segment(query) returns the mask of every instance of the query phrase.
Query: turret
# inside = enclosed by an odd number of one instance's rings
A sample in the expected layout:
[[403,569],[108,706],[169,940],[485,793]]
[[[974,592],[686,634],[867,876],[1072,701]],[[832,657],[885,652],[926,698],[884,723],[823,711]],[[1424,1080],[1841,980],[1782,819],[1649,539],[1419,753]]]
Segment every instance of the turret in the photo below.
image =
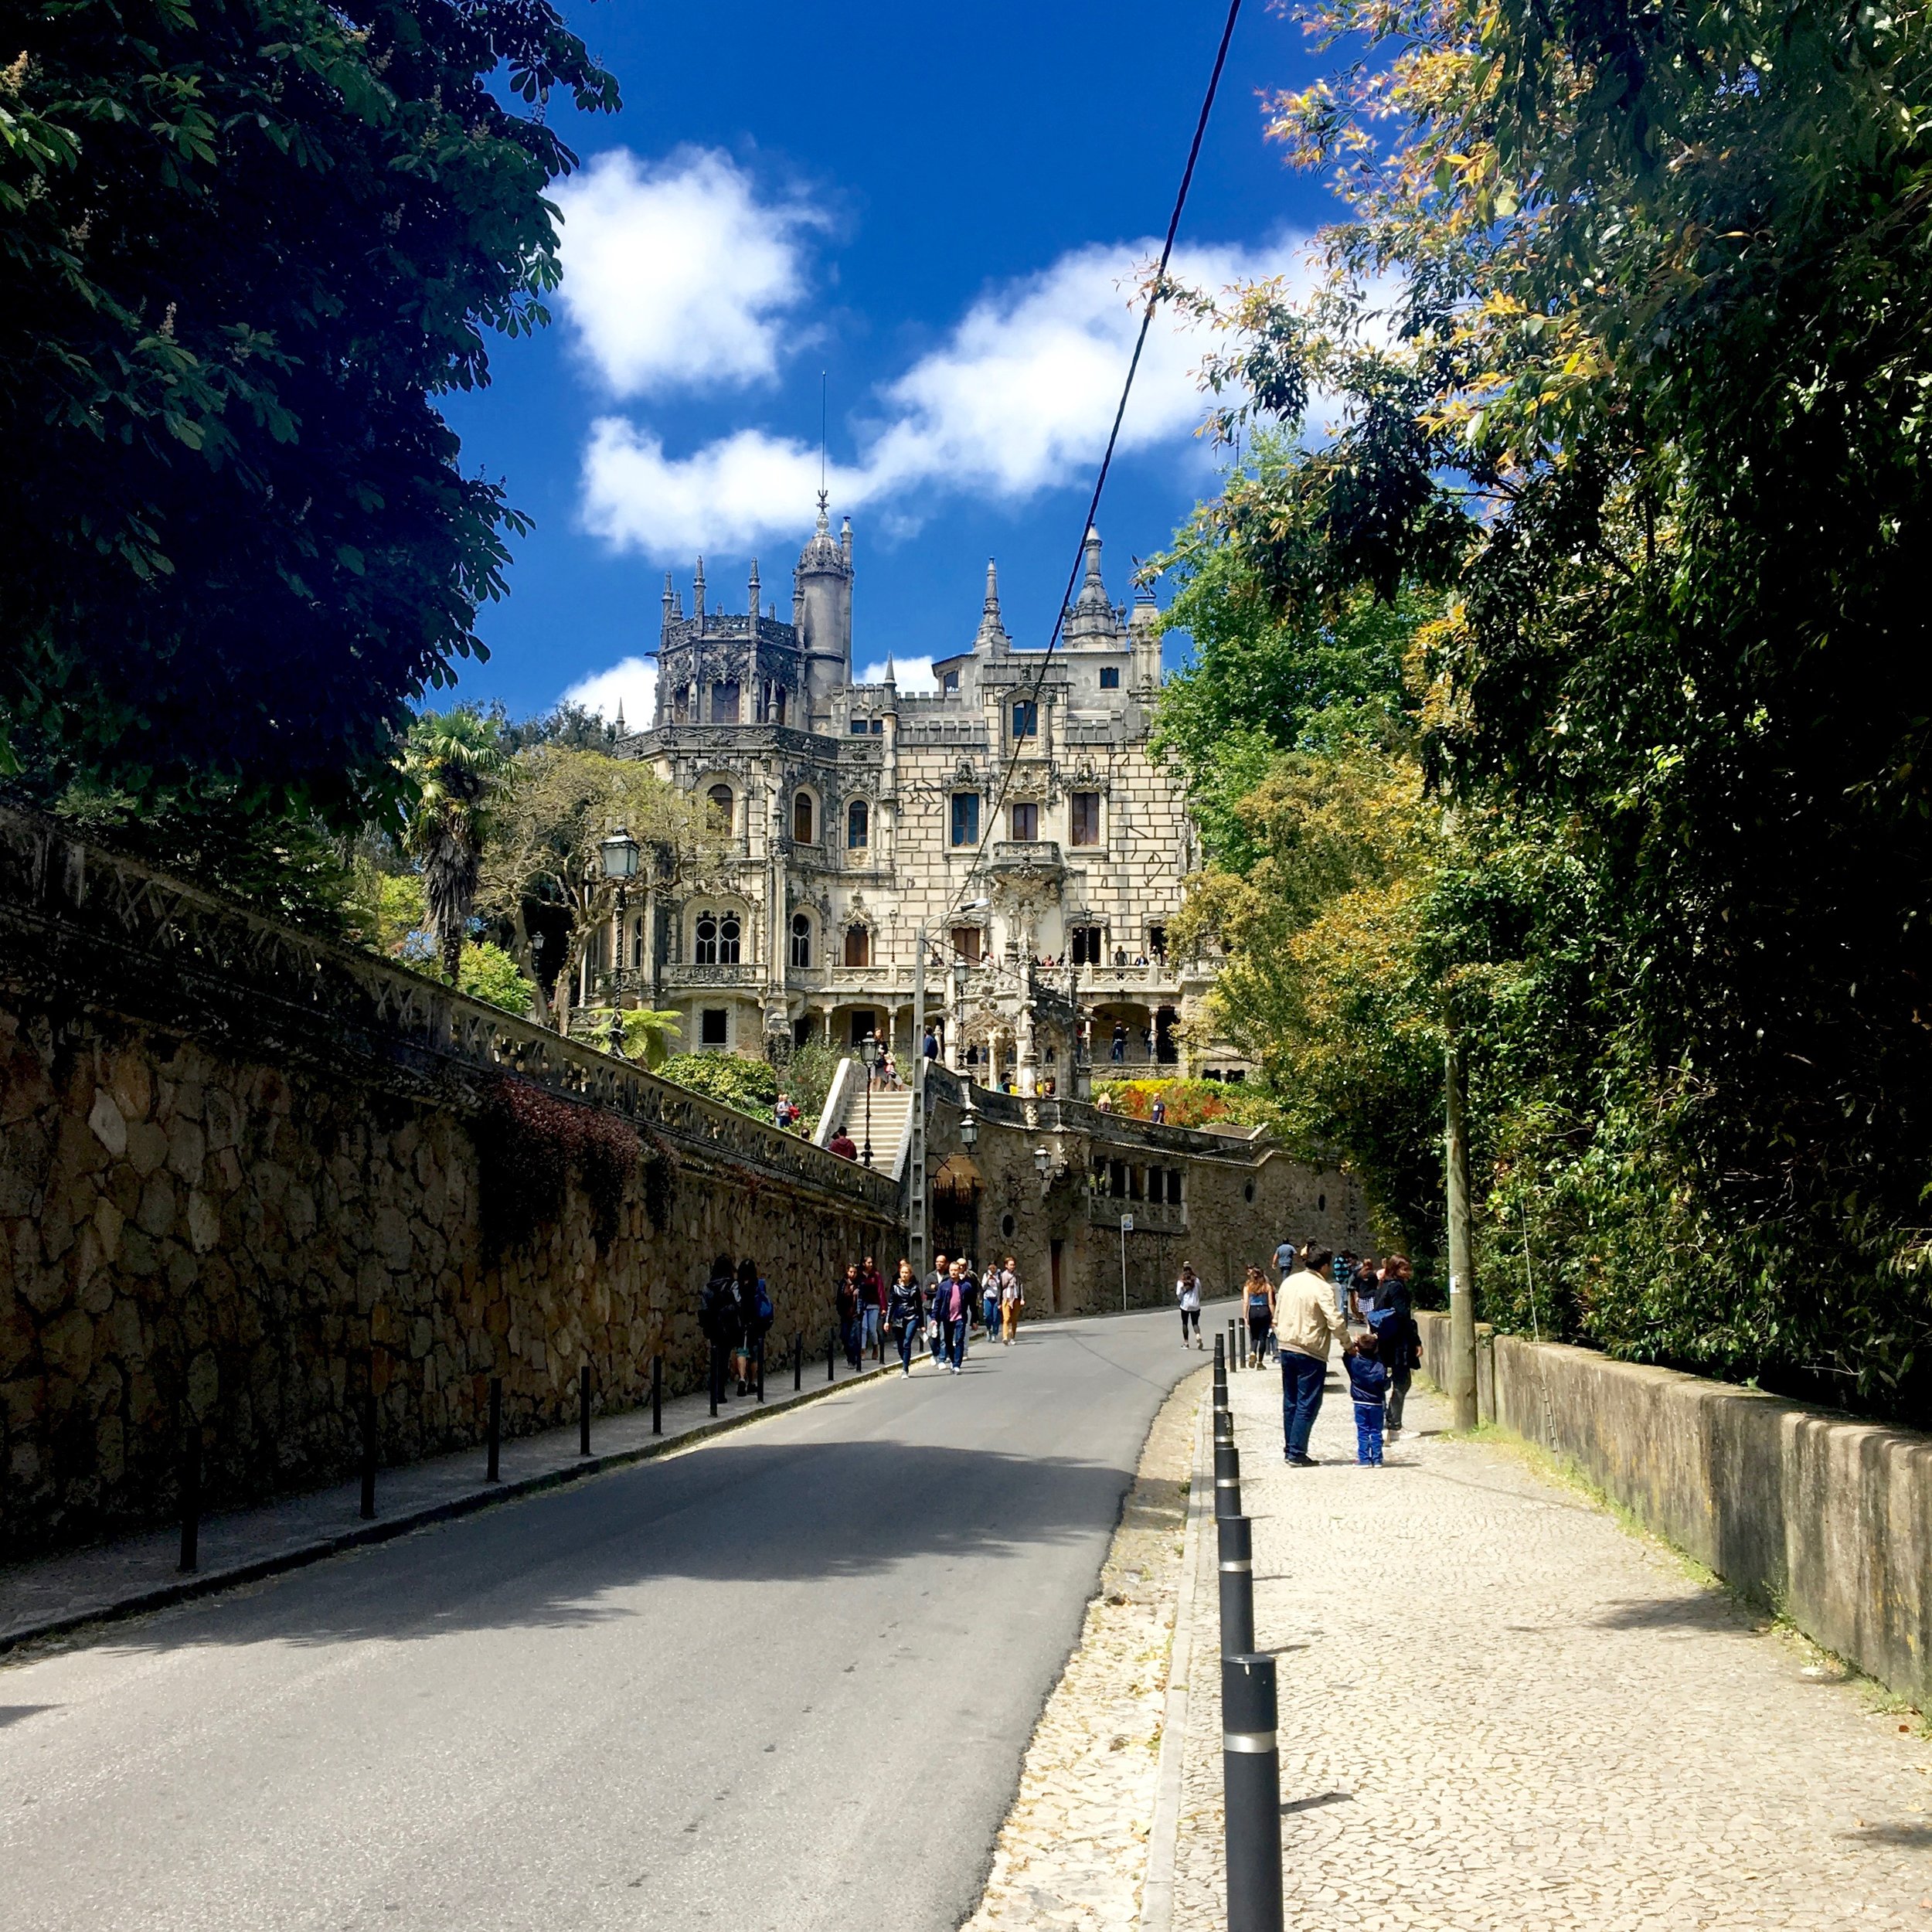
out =
[[1137,689],[1150,691],[1158,686],[1161,678],[1162,643],[1158,612],[1151,587],[1143,585],[1136,587],[1128,627],[1132,657],[1131,684]]
[[1120,614],[1108,599],[1102,576],[1101,541],[1096,530],[1090,526],[1083,543],[1084,570],[1083,583],[1076,600],[1063,615],[1063,637],[1070,645],[1086,643],[1118,647]]
[[831,694],[851,683],[851,665],[852,566],[849,520],[845,522],[838,541],[830,536],[825,493],[821,491],[815,534],[802,551],[795,575],[795,607],[799,612],[800,645],[804,662],[806,708],[810,714],[821,715],[828,709]]
[[998,587],[995,560],[988,558],[981,621],[972,647],[975,651],[984,650],[990,655],[1003,655],[1010,648],[1010,638],[1003,625]]

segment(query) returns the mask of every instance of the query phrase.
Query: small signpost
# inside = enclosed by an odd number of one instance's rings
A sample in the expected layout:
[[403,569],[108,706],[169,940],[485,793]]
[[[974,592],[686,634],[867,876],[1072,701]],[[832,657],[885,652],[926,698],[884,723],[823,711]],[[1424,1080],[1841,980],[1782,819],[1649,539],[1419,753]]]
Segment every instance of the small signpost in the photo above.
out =
[[1126,1236],[1134,1230],[1134,1217],[1130,1214],[1122,1214],[1120,1220],[1123,1313],[1128,1311],[1128,1304]]

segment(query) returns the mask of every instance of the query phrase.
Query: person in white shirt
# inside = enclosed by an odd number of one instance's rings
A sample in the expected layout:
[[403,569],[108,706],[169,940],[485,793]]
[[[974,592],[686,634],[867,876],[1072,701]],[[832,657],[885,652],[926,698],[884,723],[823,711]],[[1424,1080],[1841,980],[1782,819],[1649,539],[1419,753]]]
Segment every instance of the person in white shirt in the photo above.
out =
[[1201,1284],[1190,1264],[1184,1264],[1175,1287],[1182,1319],[1183,1348],[1187,1347],[1191,1332],[1196,1348],[1204,1350],[1205,1345],[1200,1337]]
[[1284,1281],[1275,1301],[1275,1322],[1283,1381],[1285,1458],[1290,1466],[1309,1467],[1313,1461],[1308,1452],[1311,1433],[1321,1404],[1330,1346],[1338,1342],[1345,1352],[1351,1344],[1347,1316],[1337,1308],[1330,1269],[1333,1255],[1325,1248],[1311,1247],[1303,1268]]

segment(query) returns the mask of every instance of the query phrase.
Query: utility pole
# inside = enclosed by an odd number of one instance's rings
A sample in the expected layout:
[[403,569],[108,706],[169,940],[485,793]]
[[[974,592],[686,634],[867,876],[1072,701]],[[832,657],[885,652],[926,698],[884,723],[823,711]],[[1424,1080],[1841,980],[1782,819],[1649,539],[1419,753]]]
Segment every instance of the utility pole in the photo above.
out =
[[1470,1180],[1467,1128],[1466,1064],[1461,1043],[1452,1033],[1445,1065],[1447,1202],[1451,1297],[1448,1378],[1452,1426],[1458,1430],[1473,1429],[1478,1423],[1476,1344],[1470,1218]]

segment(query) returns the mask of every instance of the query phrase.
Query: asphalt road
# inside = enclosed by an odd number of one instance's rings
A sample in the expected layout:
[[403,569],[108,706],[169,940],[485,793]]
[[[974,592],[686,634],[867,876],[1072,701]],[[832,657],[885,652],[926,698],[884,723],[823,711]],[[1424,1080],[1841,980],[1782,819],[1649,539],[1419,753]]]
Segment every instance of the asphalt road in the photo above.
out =
[[1148,1423],[1179,1375],[1205,1358],[1180,1349],[1176,1317],[1164,1313],[1036,1327],[1012,1350],[978,1346],[960,1377],[923,1372],[833,1397],[681,1454],[502,1508],[110,1631],[90,1646],[0,1668],[0,1927],[53,1928],[364,1928],[549,1932],[594,1927],[947,1932],[973,1907],[1036,1717],[1076,1638]]

